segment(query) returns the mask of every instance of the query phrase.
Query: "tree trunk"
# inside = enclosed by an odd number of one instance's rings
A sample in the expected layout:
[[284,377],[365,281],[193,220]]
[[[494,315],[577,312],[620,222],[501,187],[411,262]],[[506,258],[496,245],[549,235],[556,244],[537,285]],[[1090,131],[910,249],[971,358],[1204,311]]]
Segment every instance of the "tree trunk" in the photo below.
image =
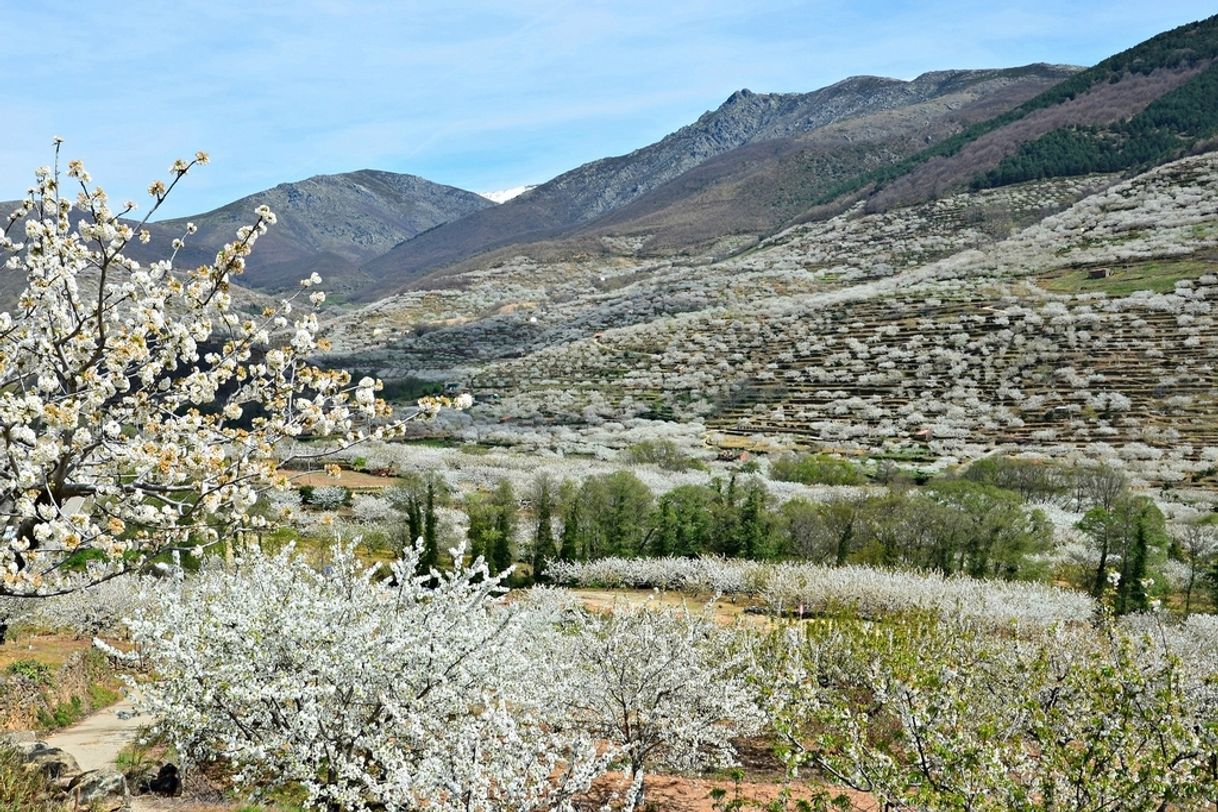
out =
[[645,809],[645,779],[642,767],[636,767],[632,765],[631,772],[631,784],[627,792],[626,804],[624,808],[624,812],[632,812],[636,809]]
[[1100,560],[1096,571],[1096,575],[1092,590],[1092,596],[1098,599],[1102,597],[1106,578],[1106,568],[1108,553],[1108,544],[1106,540],[1101,549]]

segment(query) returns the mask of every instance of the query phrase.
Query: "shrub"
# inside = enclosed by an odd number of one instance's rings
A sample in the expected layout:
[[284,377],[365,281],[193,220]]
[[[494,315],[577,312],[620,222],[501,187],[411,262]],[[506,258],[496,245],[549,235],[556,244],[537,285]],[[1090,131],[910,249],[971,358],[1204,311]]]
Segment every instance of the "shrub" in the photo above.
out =
[[311,504],[324,510],[335,510],[347,504],[350,498],[350,491],[345,487],[334,485],[316,487],[312,493]]
[[826,485],[858,485],[866,483],[866,476],[860,467],[847,461],[820,454],[807,454],[803,455],[784,455],[772,461],[770,467],[770,476],[773,480],[796,482],[809,485],[821,484]]
[[674,471],[683,471],[692,469],[705,470],[707,466],[702,462],[683,453],[672,440],[644,440],[631,445],[624,454],[626,461],[637,464],[653,464],[665,470]]
[[21,678],[38,685],[50,685],[52,670],[46,663],[31,659],[22,659],[10,663],[5,670],[9,675]]
[[38,725],[41,729],[50,731],[67,727],[75,723],[83,716],[85,711],[82,699],[78,696],[72,696],[68,701],[59,703],[49,709],[38,709],[37,714]]

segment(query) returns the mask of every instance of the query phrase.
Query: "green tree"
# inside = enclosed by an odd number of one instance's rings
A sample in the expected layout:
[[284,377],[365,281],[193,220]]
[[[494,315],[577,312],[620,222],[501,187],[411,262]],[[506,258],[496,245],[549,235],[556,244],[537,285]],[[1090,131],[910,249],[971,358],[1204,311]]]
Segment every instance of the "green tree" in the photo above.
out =
[[1163,515],[1149,497],[1124,495],[1116,498],[1109,510],[1097,505],[1085,514],[1078,526],[1091,538],[1099,553],[1097,566],[1092,578],[1091,589],[1093,595],[1100,597],[1106,589],[1109,565],[1116,559],[1119,576],[1114,597],[1114,609],[1119,614],[1147,608],[1149,597],[1144,581],[1153,580],[1158,566],[1164,558],[1168,542]]
[[510,481],[505,478],[500,480],[491,498],[494,514],[494,536],[489,557],[493,575],[506,571],[513,564],[512,543],[514,538],[518,507],[516,497]]
[[434,475],[427,478],[425,489],[425,497],[423,515],[423,545],[417,566],[417,571],[422,575],[439,566],[439,552],[437,534],[436,494],[437,488],[436,479]]
[[620,471],[609,474],[590,477],[585,481],[579,492],[581,531],[584,535],[587,557],[592,558],[619,555],[629,556],[638,554],[644,549],[653,503],[651,492],[635,475],[627,471]]
[[767,508],[768,494],[763,483],[756,479],[750,479],[744,486],[744,496],[740,503],[736,525],[739,538],[739,547],[738,554],[748,558],[764,558],[770,555],[770,536],[773,525]]
[[713,505],[713,534],[710,544],[713,552],[730,557],[738,556],[741,545],[738,530],[739,518],[737,492],[737,476],[733,472],[726,482],[717,478],[713,483],[716,495]]
[[535,523],[532,556],[532,570],[534,581],[546,582],[546,569],[549,563],[557,558],[557,554],[552,523],[553,504],[554,500],[552,484],[548,476],[542,475],[533,482],[532,499],[534,505]]
[[973,577],[991,577],[1014,578],[1024,573],[1030,555],[1048,549],[1052,542],[1052,528],[1041,512],[1025,509],[1019,493],[980,482],[964,480],[947,480],[934,483],[927,490],[928,496],[948,510],[940,513],[943,543],[936,550],[935,566],[945,572],[963,572]]
[[773,460],[770,466],[770,478],[775,480],[799,482],[805,484],[850,485],[858,485],[866,482],[866,477],[861,468],[851,462],[821,454],[804,454],[802,455],[785,455]]
[[405,546],[413,546],[419,539],[423,540],[424,551],[420,561],[420,573],[427,572],[432,566],[438,566],[439,554],[437,508],[449,503],[449,492],[443,480],[433,473],[428,475],[408,474],[400,477],[397,484],[385,492],[385,496],[398,511],[403,514],[403,519],[393,531],[392,541],[399,554]]
[[700,485],[683,485],[673,489],[661,496],[653,515],[653,525],[647,550],[651,555],[664,556],[693,557],[709,551],[711,545],[713,524],[712,509],[716,495],[713,489]]
[[497,510],[485,493],[470,493],[465,498],[465,510],[468,520],[467,536],[469,543],[469,552],[471,559],[482,557],[493,574],[498,572],[493,555],[498,540],[497,519]]

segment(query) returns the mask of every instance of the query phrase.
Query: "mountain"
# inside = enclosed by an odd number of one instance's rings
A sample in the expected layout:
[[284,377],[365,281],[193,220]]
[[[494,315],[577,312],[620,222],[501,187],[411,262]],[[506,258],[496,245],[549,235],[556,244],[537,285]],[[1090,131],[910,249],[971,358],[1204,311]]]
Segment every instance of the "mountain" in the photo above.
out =
[[848,178],[897,162],[942,139],[1015,106],[1082,70],[1071,66],[1033,65],[1022,68],[995,72],[928,99],[895,108],[853,116],[805,133],[746,145],[709,160],[630,203],[590,223],[579,232],[590,250],[594,239],[610,245],[630,239],[639,255],[662,255],[672,251],[695,252],[751,243],[806,213],[823,193]]
[[931,199],[946,190],[966,186],[985,188],[1030,180],[1104,172],[1136,172],[1215,145],[1218,125],[1218,15],[1161,34],[1109,58],[1007,112],[977,124],[898,163],[847,180],[820,196],[816,202],[825,204],[846,196],[865,196],[870,211]]
[[[496,233],[479,232],[480,218],[470,218],[406,243],[366,267],[377,295],[429,283],[414,280],[443,266],[455,272],[524,254],[545,261],[600,252],[657,257],[676,252],[709,260],[741,250],[793,223],[823,220],[862,200],[868,212],[932,200],[951,191],[1094,173],[1135,172],[1218,145],[1218,15],[1163,33],[1084,70],[1040,64],[1006,71],[949,71],[927,74],[909,83],[858,76],[811,94],[734,94],[722,107],[656,144],[615,160],[626,170],[649,166],[647,157],[679,144],[704,157],[705,138],[726,134],[717,144],[745,142],[702,159],[658,183],[626,200],[601,160],[544,185],[514,207],[493,212]],[[608,181],[610,193],[594,200],[598,216],[565,226],[562,212],[549,211],[548,228],[528,229],[542,202],[557,200],[583,182],[589,191]],[[827,105],[818,118],[807,116],[814,104]]]
[[327,290],[343,292],[365,283],[359,265],[388,251],[395,245],[439,225],[496,205],[480,195],[411,175],[369,170],[317,176],[298,182],[284,183],[203,214],[155,223],[153,246],[182,235],[189,220],[199,228],[179,255],[178,265],[188,266],[211,261],[217,249],[232,239],[237,228],[251,221],[254,208],[265,203],[277,214],[278,224],[260,239],[240,283],[269,293],[294,288],[298,280],[316,270],[326,279]]
[[973,89],[978,97],[1021,81],[1043,82],[1064,79],[1072,70],[1044,65],[1010,71],[938,71],[907,81],[869,76],[852,77],[812,93],[755,93],[748,90],[736,91],[717,109],[655,143],[625,155],[591,162],[568,172],[510,201],[432,230],[407,241],[361,268],[377,282],[361,295],[368,300],[392,292],[423,273],[458,262],[479,253],[519,243],[553,238],[624,206],[714,158],[744,146],[803,135],[847,119],[907,107]]

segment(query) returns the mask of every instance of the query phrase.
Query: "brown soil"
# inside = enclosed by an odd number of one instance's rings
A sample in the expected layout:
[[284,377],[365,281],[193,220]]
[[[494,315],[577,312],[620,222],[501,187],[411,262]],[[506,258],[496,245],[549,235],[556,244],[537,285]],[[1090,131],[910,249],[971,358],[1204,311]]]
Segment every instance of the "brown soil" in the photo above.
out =
[[91,640],[63,634],[38,634],[26,635],[22,634],[0,646],[0,669],[16,661],[33,660],[54,668],[62,666],[70,655],[92,647]]
[[[696,778],[668,775],[653,775],[646,778],[646,808],[666,812],[715,812],[715,803],[711,795],[712,790],[719,789],[726,792],[725,802],[737,798],[764,803],[778,798],[784,790],[788,790],[792,799],[808,799],[818,792],[828,792],[830,796],[843,795],[850,801],[852,810],[856,812],[874,812],[880,808],[868,795],[854,791],[815,785],[803,782],[785,783],[778,781],[747,780],[737,783],[729,779]],[[629,786],[624,775],[614,773],[597,782],[586,803],[586,810],[598,809],[615,794],[623,792]]]
[[678,610],[686,608],[692,613],[701,613],[709,607],[711,617],[717,622],[728,626],[740,622],[751,626],[768,627],[774,622],[772,617],[747,612],[751,605],[746,599],[741,598],[735,601],[723,598],[708,604],[710,596],[702,598],[682,592],[660,592],[638,589],[571,589],[570,592],[579,598],[587,609],[598,612],[609,612],[619,606],[635,606],[647,604],[661,609]]

